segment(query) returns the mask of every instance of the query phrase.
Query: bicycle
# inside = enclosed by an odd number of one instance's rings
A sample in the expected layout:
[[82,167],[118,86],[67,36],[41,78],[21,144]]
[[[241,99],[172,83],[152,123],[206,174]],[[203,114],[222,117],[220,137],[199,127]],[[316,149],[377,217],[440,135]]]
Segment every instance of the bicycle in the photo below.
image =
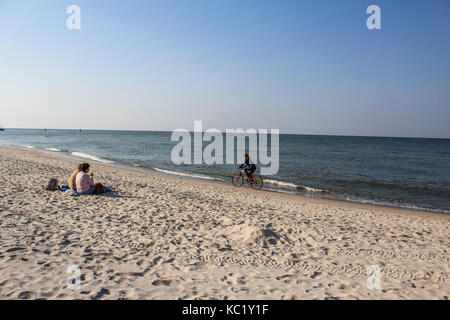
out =
[[252,188],[256,190],[260,190],[262,188],[263,184],[263,179],[259,176],[251,174],[251,177],[248,176],[244,169],[240,169],[240,172],[238,173],[233,174],[232,179],[233,186],[240,187],[247,181],[247,182]]

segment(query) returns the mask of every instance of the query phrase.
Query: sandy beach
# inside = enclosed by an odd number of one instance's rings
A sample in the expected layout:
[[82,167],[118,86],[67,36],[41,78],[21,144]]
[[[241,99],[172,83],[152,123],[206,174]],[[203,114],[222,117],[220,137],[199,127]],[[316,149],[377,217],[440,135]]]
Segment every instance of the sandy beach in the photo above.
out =
[[[63,185],[80,161],[30,150],[0,147],[0,299],[447,299],[450,294],[449,262],[450,234],[450,219],[448,215],[309,198],[266,191],[256,191],[246,187],[238,188],[226,184],[166,177],[91,162],[96,181],[115,186],[115,192],[103,195],[74,196],[70,193],[44,191],[44,185],[54,176]],[[71,265],[80,269],[80,287],[75,289],[67,286]],[[369,285],[375,275],[370,270],[379,270],[379,286]]]

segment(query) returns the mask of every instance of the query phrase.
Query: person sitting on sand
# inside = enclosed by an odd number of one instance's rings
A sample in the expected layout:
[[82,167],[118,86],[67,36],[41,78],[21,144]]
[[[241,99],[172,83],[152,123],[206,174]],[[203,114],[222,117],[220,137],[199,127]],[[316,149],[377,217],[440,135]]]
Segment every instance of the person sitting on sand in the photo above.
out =
[[256,169],[256,165],[252,163],[250,163],[249,155],[245,153],[244,158],[244,164],[243,164],[238,168],[243,169],[244,169],[250,182],[253,182],[254,180],[253,173],[254,173]]
[[77,191],[76,190],[76,178],[77,174],[81,171],[82,165],[83,164],[79,164],[77,169],[72,173],[68,181],[69,190],[70,189]]
[[97,194],[104,193],[104,186],[100,183],[94,183],[93,174],[89,175],[88,174],[90,166],[88,163],[83,163],[81,166],[81,171],[77,174],[76,179],[76,189],[78,193],[83,194]]

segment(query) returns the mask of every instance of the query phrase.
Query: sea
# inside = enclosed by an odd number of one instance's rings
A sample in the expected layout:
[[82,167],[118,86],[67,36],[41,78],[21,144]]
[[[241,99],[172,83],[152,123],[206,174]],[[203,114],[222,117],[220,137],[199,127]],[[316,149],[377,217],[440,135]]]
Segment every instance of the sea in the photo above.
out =
[[[279,134],[279,170],[277,174],[269,176],[262,176],[264,183],[263,189],[306,196],[431,211],[446,213],[450,213],[450,139],[371,137]],[[132,168],[159,174],[204,180],[214,180],[230,184],[232,174],[238,171],[239,162],[235,164],[206,165],[174,164],[171,159],[172,148],[179,143],[170,139],[173,132],[137,131],[13,129],[0,130],[0,146],[12,146],[56,154],[77,159],[84,162],[99,163]],[[258,168],[255,174],[260,174],[258,161],[254,161]]]

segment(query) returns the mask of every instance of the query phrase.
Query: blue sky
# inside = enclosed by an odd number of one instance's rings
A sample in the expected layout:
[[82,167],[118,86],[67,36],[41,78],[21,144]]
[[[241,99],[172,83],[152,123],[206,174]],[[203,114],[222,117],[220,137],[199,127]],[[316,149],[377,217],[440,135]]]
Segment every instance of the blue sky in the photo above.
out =
[[[157,130],[192,129],[194,120],[203,120],[205,128],[278,128],[285,133],[433,137],[450,138],[450,0],[418,1],[349,1],[319,0],[315,1],[219,0],[104,1],[96,0],[0,0],[0,123],[9,127]],[[366,25],[366,9],[371,3],[381,7],[381,30],[367,30]],[[73,3],[81,8],[81,30],[68,31],[66,8]]]

